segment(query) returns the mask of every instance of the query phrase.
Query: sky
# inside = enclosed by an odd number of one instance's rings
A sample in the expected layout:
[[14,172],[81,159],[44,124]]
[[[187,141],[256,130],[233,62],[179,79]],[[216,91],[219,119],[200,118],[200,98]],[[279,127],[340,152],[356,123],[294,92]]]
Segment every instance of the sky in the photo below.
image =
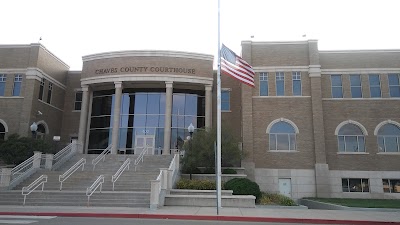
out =
[[[202,53],[216,56],[218,51],[218,0],[51,0],[0,0],[1,13],[0,28],[0,44],[27,44],[40,42],[50,51],[70,66],[70,70],[82,70],[82,56],[104,52],[130,50],[167,50]],[[400,19],[399,15],[400,1],[396,0],[250,0],[220,0],[221,42],[240,55],[242,40],[263,41],[295,41],[311,39],[318,39],[319,50],[370,49],[400,49]]]

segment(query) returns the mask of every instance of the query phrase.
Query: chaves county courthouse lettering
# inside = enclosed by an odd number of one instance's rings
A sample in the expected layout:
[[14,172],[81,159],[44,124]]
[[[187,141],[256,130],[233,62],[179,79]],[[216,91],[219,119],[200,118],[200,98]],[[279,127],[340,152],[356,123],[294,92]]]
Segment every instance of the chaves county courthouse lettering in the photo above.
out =
[[[242,58],[251,65],[256,73],[254,89],[229,77],[222,76],[222,119],[240,140],[246,157],[241,164],[249,178],[257,182],[263,191],[279,192],[296,199],[305,197],[376,198],[400,198],[400,50],[365,50],[319,51],[317,40],[286,42],[242,42]],[[66,144],[75,139],[81,144],[80,153],[98,153],[112,143],[111,154],[135,154],[135,148],[145,143],[151,146],[150,154],[170,154],[188,135],[187,128],[191,123],[197,128],[215,126],[216,100],[216,81],[212,55],[170,51],[132,51],[110,52],[84,56],[82,71],[71,71],[65,63],[40,44],[22,45],[0,45],[0,138],[5,139],[12,133],[28,136],[32,122],[38,123],[38,138],[50,138],[61,135],[61,143]]]

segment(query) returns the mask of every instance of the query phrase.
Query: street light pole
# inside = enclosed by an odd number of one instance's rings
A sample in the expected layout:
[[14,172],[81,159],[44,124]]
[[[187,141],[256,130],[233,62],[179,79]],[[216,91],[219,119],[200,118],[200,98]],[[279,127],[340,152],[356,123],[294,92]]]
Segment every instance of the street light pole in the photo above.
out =
[[37,124],[36,124],[34,121],[30,127],[30,129],[32,133],[32,138],[35,139],[36,137],[36,132],[38,128]]
[[[189,146],[189,152],[193,151],[192,150],[192,136],[194,131],[194,127],[192,123],[188,126],[188,131],[190,135]],[[190,180],[192,180],[192,166],[190,166]]]

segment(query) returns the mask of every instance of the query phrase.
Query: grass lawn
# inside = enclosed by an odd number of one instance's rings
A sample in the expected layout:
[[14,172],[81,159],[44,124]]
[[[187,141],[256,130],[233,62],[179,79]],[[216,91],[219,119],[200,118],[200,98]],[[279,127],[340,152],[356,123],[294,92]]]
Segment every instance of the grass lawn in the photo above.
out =
[[307,199],[323,202],[341,205],[351,207],[376,208],[400,208],[400,199],[353,199],[333,198],[309,198]]

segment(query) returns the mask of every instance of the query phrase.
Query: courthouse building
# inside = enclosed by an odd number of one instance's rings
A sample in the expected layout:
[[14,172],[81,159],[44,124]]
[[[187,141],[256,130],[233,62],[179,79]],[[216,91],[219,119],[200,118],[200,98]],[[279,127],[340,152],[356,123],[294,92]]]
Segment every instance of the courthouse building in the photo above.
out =
[[[256,181],[263,191],[279,192],[297,199],[303,197],[400,198],[400,50],[367,50],[319,51],[316,40],[293,42],[242,42],[242,57],[256,70],[255,88],[244,85],[229,77],[222,76],[222,121],[240,141],[246,157],[241,164],[249,178]],[[30,125],[34,122],[38,124],[37,137],[51,140],[54,136],[60,136],[64,145],[77,138],[82,153],[99,153],[111,144],[113,154],[134,154],[136,148],[149,144],[151,154],[167,154],[176,149],[188,135],[187,128],[191,123],[197,128],[216,126],[216,80],[212,55],[171,51],[130,51],[110,52],[84,56],[82,71],[71,71],[65,63],[40,44],[25,45],[0,45],[0,138],[5,139],[11,134],[30,135]]]

